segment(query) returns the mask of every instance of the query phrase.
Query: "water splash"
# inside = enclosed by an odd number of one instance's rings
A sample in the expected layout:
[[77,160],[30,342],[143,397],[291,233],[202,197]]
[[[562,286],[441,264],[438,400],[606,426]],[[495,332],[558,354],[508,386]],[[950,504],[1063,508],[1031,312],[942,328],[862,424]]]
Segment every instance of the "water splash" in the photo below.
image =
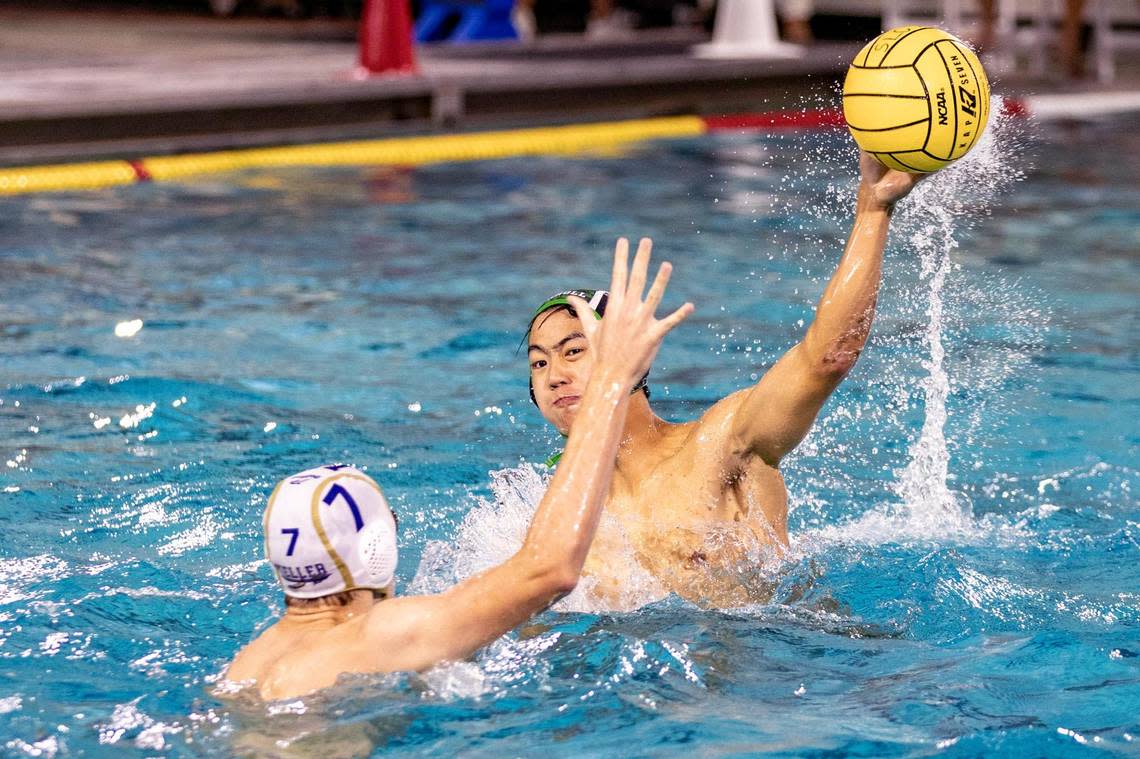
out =
[[971,521],[969,505],[949,488],[949,471],[950,455],[945,432],[948,416],[947,401],[950,391],[950,380],[945,363],[943,304],[943,289],[951,264],[950,252],[958,246],[954,236],[954,217],[944,205],[931,207],[929,225],[911,235],[910,243],[922,256],[922,276],[928,283],[927,324],[924,337],[930,355],[922,364],[928,373],[922,382],[925,416],[920,434],[909,449],[909,461],[896,482],[895,489],[901,501],[903,514],[912,531],[926,527],[957,533],[968,531]]
[[[1014,160],[1026,138],[1024,125],[1002,111],[999,98],[994,97],[993,120],[973,151],[955,164],[930,176],[917,186],[899,208],[892,230],[895,239],[904,239],[907,254],[917,254],[924,289],[914,296],[924,317],[920,340],[926,355],[920,363],[925,375],[919,384],[919,399],[911,399],[911,386],[896,386],[896,414],[921,401],[923,417],[921,428],[908,447],[906,464],[895,470],[895,480],[890,489],[898,500],[880,505],[843,526],[821,526],[799,543],[846,541],[878,543],[906,539],[973,542],[992,532],[996,525],[975,521],[967,494],[953,488],[954,478],[952,463],[953,441],[948,438],[949,400],[958,370],[946,359],[952,338],[947,327],[954,318],[946,309],[947,288],[956,266],[953,255],[959,248],[961,234],[989,216],[994,201],[1014,183],[1024,178],[1024,170]],[[994,377],[975,377],[977,367],[964,370],[960,382],[993,381]],[[1008,308],[1001,308],[1001,316],[1016,319]]]
[[548,476],[540,467],[520,466],[490,473],[491,498],[476,498],[475,507],[468,511],[452,541],[428,541],[415,577],[408,588],[410,593],[439,593],[455,583],[505,561],[520,548],[532,517],[548,483]]
[[909,450],[909,461],[899,474],[894,488],[902,503],[898,515],[904,520],[907,533],[931,537],[969,533],[973,527],[972,511],[965,495],[951,491],[950,454],[946,433],[951,379],[946,365],[944,305],[943,291],[952,266],[951,253],[958,248],[957,229],[975,223],[977,216],[1014,182],[1025,177],[1021,170],[1010,166],[1011,141],[1020,131],[1002,111],[1001,98],[993,97],[994,120],[973,151],[957,163],[926,180],[914,190],[899,219],[902,230],[909,231],[908,245],[920,255],[922,277],[928,286],[924,341],[929,355],[922,363],[927,375],[922,382],[925,415],[921,431]]
[[[523,466],[490,472],[491,498],[477,498],[474,508],[468,511],[452,541],[430,541],[425,547],[417,573],[409,587],[409,593],[432,593],[441,592],[456,583],[505,561],[520,549],[535,511],[549,484],[549,471],[539,466]],[[662,598],[666,593],[659,582],[640,564],[617,519],[603,512],[595,543],[606,543],[606,551],[621,557],[628,574],[623,579],[619,595],[599,593],[592,577],[584,576],[574,591],[554,605],[556,611],[591,613],[618,609],[632,610]]]

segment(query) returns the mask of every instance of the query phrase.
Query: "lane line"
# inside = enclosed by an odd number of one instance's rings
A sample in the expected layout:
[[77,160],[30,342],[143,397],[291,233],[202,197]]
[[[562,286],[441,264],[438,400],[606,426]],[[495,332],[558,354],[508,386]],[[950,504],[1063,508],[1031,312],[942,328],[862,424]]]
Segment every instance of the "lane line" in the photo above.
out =
[[[222,151],[138,159],[0,168],[0,195],[89,190],[149,181],[175,181],[192,176],[232,172],[256,168],[363,165],[417,166],[435,163],[487,160],[530,155],[573,155],[658,139],[691,137],[717,131],[832,128],[846,125],[840,108],[822,108],[711,116],[682,116],[523,129],[437,135]],[[1018,99],[1005,98],[1001,108],[1006,114],[1046,120],[1091,117],[1140,111],[1140,92],[1039,95]]]

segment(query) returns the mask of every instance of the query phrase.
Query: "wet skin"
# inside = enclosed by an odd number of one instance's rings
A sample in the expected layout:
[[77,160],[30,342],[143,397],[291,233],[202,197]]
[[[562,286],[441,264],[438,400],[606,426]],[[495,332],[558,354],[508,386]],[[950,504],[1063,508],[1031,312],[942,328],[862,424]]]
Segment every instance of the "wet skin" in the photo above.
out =
[[[662,264],[647,293],[649,251],[628,262],[628,244],[623,240],[616,246],[611,284],[610,318],[605,325],[591,324],[584,330],[595,364],[589,386],[583,388],[577,401],[584,417],[568,440],[563,461],[539,504],[520,549],[504,562],[479,573],[438,594],[406,596],[377,601],[369,589],[346,590],[347,601],[328,596],[306,602],[296,598],[287,608],[285,615],[240,651],[224,676],[266,700],[292,697],[333,685],[341,674],[423,670],[440,662],[462,659],[576,588],[610,485],[632,387],[647,371],[665,335],[693,311],[689,303],[659,320],[655,314],[669,280],[671,264]],[[584,302],[575,301],[575,308],[589,308]]]
[[[766,592],[751,570],[766,556],[777,554],[788,544],[786,490],[778,468],[756,457],[742,456],[720,444],[729,436],[739,400],[735,395],[722,400],[697,421],[673,425],[655,416],[641,391],[633,396],[603,519],[584,567],[585,584],[594,598],[612,608],[631,608],[671,590],[692,601],[718,606],[741,605]],[[568,433],[578,414],[580,396],[594,364],[576,316],[561,310],[537,321],[529,340],[532,377],[536,400],[545,417],[561,432]],[[629,566],[632,554],[638,566]]]
[[[787,491],[779,469],[780,461],[803,440],[827,399],[853,367],[869,335],[880,284],[883,253],[893,205],[913,188],[920,177],[886,169],[865,152],[861,157],[861,177],[851,234],[835,271],[820,300],[815,318],[804,337],[763,374],[758,383],[719,400],[696,421],[674,425],[656,417],[642,392],[631,399],[602,523],[583,570],[594,598],[613,608],[631,608],[670,591],[698,603],[720,607],[766,600],[769,587],[755,571],[787,548]],[[531,381],[537,405],[545,418],[565,435],[580,422],[578,400],[593,370],[593,360],[582,334],[584,325],[569,311],[550,311],[537,317],[528,340]],[[648,251],[652,242],[642,239],[641,248]]]

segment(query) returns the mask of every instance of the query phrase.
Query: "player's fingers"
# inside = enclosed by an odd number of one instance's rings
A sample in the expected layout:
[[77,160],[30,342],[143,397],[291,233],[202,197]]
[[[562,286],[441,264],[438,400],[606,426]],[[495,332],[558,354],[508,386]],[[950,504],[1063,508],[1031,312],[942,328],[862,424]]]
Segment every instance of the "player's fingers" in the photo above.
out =
[[671,262],[663,262],[660,266],[654,281],[646,298],[646,303],[649,307],[651,313],[654,313],[663,296],[671,276],[672,266]]
[[630,278],[627,292],[633,297],[640,301],[644,291],[653,242],[648,238],[642,238],[639,243],[630,274]]
[[662,337],[682,322],[694,311],[694,307],[692,303],[688,302],[657,323],[658,334]]
[[598,320],[593,310],[590,306],[588,302],[577,296],[571,295],[566,297],[574,310],[580,322],[582,331],[586,336],[588,342],[593,346],[594,338],[598,328]]
[[622,237],[616,242],[610,289],[610,298],[624,295],[628,276],[628,259],[629,243],[626,238]]

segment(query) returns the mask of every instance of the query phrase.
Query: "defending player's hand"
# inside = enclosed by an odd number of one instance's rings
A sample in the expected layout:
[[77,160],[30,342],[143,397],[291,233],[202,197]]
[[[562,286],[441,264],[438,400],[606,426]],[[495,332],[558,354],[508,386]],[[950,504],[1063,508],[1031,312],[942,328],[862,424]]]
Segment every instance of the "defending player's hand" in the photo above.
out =
[[586,301],[572,295],[569,299],[579,318],[590,349],[595,355],[595,371],[602,369],[616,372],[619,378],[632,386],[648,371],[665,335],[684,320],[693,310],[692,303],[686,303],[663,319],[656,319],[655,312],[663,296],[673,267],[669,262],[662,263],[650,289],[643,299],[651,253],[652,243],[647,237],[641,240],[631,268],[628,262],[629,241],[621,237],[616,244],[609,298],[604,319],[598,322]]

